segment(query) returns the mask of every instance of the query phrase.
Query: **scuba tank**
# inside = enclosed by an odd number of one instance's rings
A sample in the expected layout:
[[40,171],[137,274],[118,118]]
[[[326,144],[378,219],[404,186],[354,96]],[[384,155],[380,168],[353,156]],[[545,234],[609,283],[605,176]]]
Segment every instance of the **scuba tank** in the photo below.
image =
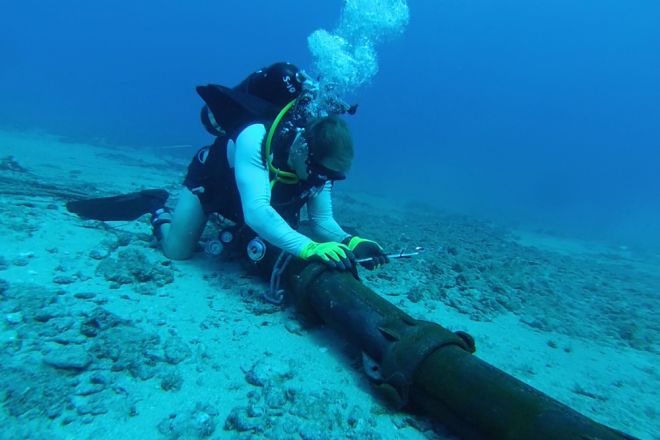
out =
[[209,133],[215,136],[222,136],[239,128],[250,121],[273,117],[286,104],[300,95],[303,90],[304,74],[293,64],[280,62],[252,73],[237,86],[233,88],[212,84],[197,87],[196,90],[205,103],[201,111],[201,122]]

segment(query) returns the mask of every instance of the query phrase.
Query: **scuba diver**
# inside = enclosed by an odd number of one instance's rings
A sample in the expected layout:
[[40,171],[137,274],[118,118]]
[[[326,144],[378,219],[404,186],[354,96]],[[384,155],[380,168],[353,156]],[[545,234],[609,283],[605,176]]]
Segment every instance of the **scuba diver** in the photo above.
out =
[[[67,208],[83,217],[104,220],[129,220],[151,212],[153,231],[166,257],[177,260],[190,258],[195,250],[210,214],[215,213],[239,226],[237,230],[250,233],[287,253],[305,260],[318,261],[339,270],[355,270],[356,261],[370,270],[389,262],[381,246],[374,241],[350,234],[342,229],[333,217],[331,194],[334,182],[345,179],[354,155],[351,133],[340,113],[354,113],[355,109],[337,101],[319,111],[315,93],[319,93],[317,84],[293,64],[280,62],[254,72],[234,88],[213,84],[197,87],[197,92],[205,102],[201,116],[203,126],[216,137],[212,145],[200,149],[192,159],[176,206],[172,212],[164,206],[168,195],[164,190],[148,190],[124,196],[69,202]],[[299,231],[301,210],[306,206],[309,219],[310,233],[306,235]]]

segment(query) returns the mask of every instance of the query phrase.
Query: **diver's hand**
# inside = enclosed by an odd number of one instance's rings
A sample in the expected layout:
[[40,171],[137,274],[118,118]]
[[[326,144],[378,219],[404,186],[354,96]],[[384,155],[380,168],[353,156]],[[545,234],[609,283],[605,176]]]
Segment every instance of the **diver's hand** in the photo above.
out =
[[364,259],[368,260],[359,263],[368,270],[373,270],[389,262],[389,259],[384,252],[382,247],[374,241],[365,239],[357,236],[351,236],[353,237],[348,237],[343,241],[354,255],[357,260]]
[[316,261],[321,262],[335,269],[342,270],[346,270],[351,269],[354,265],[355,257],[346,245],[336,242],[330,242],[318,243],[312,241],[304,247],[300,253],[299,257],[307,261]]

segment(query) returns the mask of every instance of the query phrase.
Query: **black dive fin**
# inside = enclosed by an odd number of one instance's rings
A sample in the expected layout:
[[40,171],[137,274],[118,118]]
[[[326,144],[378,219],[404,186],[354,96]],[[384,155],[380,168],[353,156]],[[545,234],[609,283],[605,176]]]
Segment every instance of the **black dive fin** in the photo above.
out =
[[85,219],[92,219],[104,221],[127,221],[134,220],[145,214],[153,212],[164,207],[169,195],[168,191],[161,189],[150,189],[124,195],[68,202],[66,205],[68,211],[76,214]]

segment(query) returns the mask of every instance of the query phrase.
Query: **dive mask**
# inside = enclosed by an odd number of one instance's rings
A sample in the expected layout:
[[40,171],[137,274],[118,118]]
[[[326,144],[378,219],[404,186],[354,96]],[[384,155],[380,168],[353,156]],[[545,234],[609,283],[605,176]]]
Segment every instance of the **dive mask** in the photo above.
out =
[[313,186],[324,186],[326,182],[331,181],[345,180],[346,176],[345,174],[328,168],[320,164],[310,163],[309,162],[307,166],[307,170],[308,176],[306,180]]

